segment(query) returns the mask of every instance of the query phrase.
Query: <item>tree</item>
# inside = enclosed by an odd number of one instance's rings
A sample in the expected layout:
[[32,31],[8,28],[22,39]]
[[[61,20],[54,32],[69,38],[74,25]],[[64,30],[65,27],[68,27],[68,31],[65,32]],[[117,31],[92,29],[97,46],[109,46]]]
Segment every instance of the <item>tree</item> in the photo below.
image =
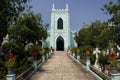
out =
[[120,18],[119,20],[120,14],[120,0],[117,1],[119,2],[115,3],[111,1],[108,3],[106,3],[102,9],[104,11],[105,9],[106,13],[107,14],[108,14],[112,16],[109,20],[111,22],[116,26],[119,26],[120,28]]
[[3,40],[3,37],[5,37],[7,33],[7,28],[8,28],[10,23],[16,21],[17,16],[23,11],[25,10],[27,2],[31,0],[1,0],[0,3],[0,46]]
[[47,37],[47,32],[44,28],[43,24],[41,22],[41,15],[39,14],[34,15],[33,13],[28,13],[24,14],[18,17],[18,18],[15,24],[8,28],[9,39],[10,37],[11,41],[13,39],[18,41],[25,46],[26,44],[31,43],[36,44],[36,42],[37,42],[43,38],[46,39]]
[[109,27],[107,23],[105,22],[96,21],[92,23],[88,26],[83,28],[82,28],[76,36],[75,39],[78,44],[82,46],[83,46],[87,45],[95,48],[96,47],[105,48],[109,45],[109,41],[112,41],[114,36],[113,35],[113,27]]
[[108,21],[111,25],[112,23],[112,25],[114,28],[114,34],[115,38],[114,39],[116,43],[120,44],[119,39],[120,41],[120,36],[119,38],[120,34],[120,0],[117,1],[119,2],[115,3],[111,1],[108,3],[104,4],[103,8],[102,9],[102,10],[107,12],[105,13],[111,15],[111,17]]

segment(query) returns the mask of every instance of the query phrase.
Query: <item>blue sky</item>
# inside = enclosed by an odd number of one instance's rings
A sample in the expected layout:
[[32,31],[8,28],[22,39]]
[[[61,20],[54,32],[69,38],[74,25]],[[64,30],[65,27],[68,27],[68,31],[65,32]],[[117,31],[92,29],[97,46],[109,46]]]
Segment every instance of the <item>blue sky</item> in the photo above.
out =
[[[33,11],[35,13],[41,13],[42,15],[42,21],[43,19],[44,23],[48,23],[50,26],[51,11],[53,2],[55,4],[55,8],[58,9],[64,9],[66,5],[67,3],[69,7],[70,17],[70,24],[71,30],[75,30],[78,31],[83,27],[83,23],[89,24],[90,23],[95,21],[96,20],[107,21],[110,17],[109,15],[105,14],[106,13],[101,10],[101,9],[105,3],[111,1],[109,0],[33,0],[29,3],[31,4],[33,8],[30,10]],[[114,2],[118,0],[113,0]]]

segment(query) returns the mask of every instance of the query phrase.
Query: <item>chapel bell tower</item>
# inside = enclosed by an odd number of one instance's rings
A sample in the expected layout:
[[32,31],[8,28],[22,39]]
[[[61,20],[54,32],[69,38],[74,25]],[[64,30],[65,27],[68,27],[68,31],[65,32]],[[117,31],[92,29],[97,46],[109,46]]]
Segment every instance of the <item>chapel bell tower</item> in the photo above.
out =
[[69,11],[68,4],[66,4],[66,8],[64,9],[55,9],[55,5],[53,3],[51,13],[51,22],[50,37],[50,46],[54,48],[55,50],[59,51],[63,51],[67,49],[68,47],[69,45],[70,47],[70,20]]

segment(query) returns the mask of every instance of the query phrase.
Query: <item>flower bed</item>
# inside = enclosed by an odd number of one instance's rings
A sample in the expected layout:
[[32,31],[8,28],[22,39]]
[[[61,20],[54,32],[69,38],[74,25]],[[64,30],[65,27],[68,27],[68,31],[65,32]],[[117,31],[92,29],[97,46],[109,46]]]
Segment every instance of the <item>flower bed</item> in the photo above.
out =
[[5,66],[8,68],[14,68],[16,63],[16,55],[15,55],[12,53],[10,53],[6,58]]

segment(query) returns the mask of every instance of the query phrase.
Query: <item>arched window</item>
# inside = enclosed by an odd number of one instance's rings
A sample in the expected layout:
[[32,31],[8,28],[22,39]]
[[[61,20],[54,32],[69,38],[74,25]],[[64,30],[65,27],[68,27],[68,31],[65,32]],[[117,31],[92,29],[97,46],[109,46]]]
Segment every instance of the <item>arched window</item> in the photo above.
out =
[[60,17],[57,22],[57,28],[59,29],[63,29],[63,21]]

